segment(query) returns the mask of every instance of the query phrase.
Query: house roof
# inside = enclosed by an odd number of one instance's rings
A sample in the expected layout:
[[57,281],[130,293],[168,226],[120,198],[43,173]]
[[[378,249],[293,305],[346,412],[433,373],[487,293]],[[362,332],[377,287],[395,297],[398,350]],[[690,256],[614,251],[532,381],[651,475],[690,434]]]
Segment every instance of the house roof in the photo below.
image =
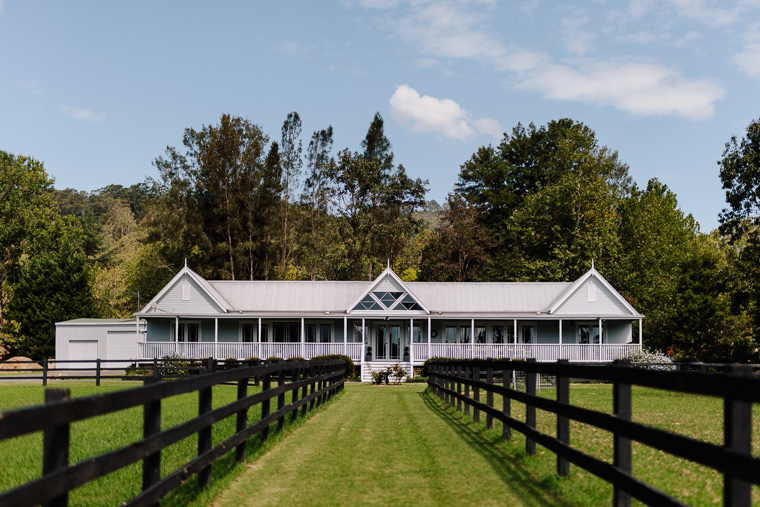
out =
[[[579,318],[593,315],[614,318],[638,318],[643,317],[593,268],[573,282],[404,282],[388,267],[373,281],[208,281],[185,266],[137,316],[196,315],[200,313],[176,308],[170,313],[155,304],[178,287],[183,276],[187,275],[219,309],[215,314],[248,315],[310,316],[332,314],[348,314],[356,317],[386,315],[401,316],[430,315],[494,317],[504,318],[534,316],[538,318]],[[587,300],[582,288],[592,285],[589,289]],[[600,300],[597,305],[596,291],[601,291]]]

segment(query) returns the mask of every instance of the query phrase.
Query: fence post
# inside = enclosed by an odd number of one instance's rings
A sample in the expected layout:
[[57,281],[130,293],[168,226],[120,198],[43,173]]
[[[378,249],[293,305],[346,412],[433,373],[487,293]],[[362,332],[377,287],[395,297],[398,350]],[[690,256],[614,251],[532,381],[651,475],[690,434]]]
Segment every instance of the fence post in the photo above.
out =
[[47,387],[48,369],[48,358],[44,358],[43,361],[43,376],[42,383],[43,387]]
[[[536,378],[537,374],[526,370],[525,373],[526,377],[525,378],[526,394],[529,396],[536,397]],[[526,403],[526,425],[535,431],[536,425],[536,410],[535,406],[529,403]],[[529,456],[535,454],[536,450],[536,444],[534,440],[526,435],[526,452]],[[535,358],[530,358],[525,360],[529,363],[534,363],[536,362]]]
[[311,363],[310,366],[310,379],[309,394],[313,397],[309,403],[309,410],[313,410],[316,405],[316,398],[314,395],[316,391],[316,386],[317,382],[316,377],[318,373],[318,368]]
[[[493,380],[494,370],[490,363],[487,369],[487,373],[486,380],[489,386],[486,393],[486,403],[489,408],[493,408],[493,392],[491,388],[493,384]],[[493,415],[488,411],[486,419],[486,425],[488,429],[493,429]]]
[[158,359],[154,357],[153,360],[153,375],[155,378],[159,378],[160,376],[158,361]]
[[[143,438],[146,439],[161,431],[161,399],[144,403],[143,410]],[[161,451],[159,450],[143,459],[142,491],[146,491],[160,480]],[[144,380],[144,385],[156,384],[161,381],[157,374],[158,369],[154,369],[154,375]]]
[[[569,377],[558,373],[556,377],[557,391],[557,402],[562,404],[569,405]],[[570,424],[569,417],[557,414],[557,439],[562,443],[569,446],[570,442]],[[559,476],[567,476],[569,473],[569,461],[558,453],[557,456],[557,472]],[[569,364],[569,360],[560,358],[557,362],[560,367]]]
[[97,357],[96,362],[96,386],[100,386],[101,384],[101,359]]
[[[291,404],[295,406],[295,405],[299,400],[299,396],[300,388],[296,387],[291,390]],[[293,382],[296,386],[302,375],[302,368],[296,366],[293,370]],[[294,408],[291,414],[291,421],[295,421],[299,414],[298,408]]]
[[[470,387],[469,383],[465,383],[464,388],[464,395],[466,399],[464,403],[464,413],[469,416],[470,410]],[[472,377],[472,372],[471,368],[462,367],[463,376],[466,380],[470,380]]]
[[[621,420],[630,421],[632,414],[631,385],[616,380],[613,385],[613,407],[615,416]],[[629,438],[621,436],[616,432],[614,435],[614,466],[619,470],[628,474],[632,473],[632,457],[631,442]],[[631,496],[615,484],[613,504],[618,507],[627,507],[631,505]],[[624,359],[614,361],[614,367],[619,368],[623,368],[630,367],[630,360]]]
[[462,411],[462,402],[461,398],[462,390],[462,385],[461,381],[462,373],[462,368],[458,366],[454,368],[454,374],[456,378],[455,382],[456,390],[456,394],[461,396],[456,396],[456,410],[460,412]]
[[[309,383],[305,382],[301,389],[301,399],[303,400],[307,398],[308,396]],[[311,370],[310,365],[303,369],[302,374],[302,379],[306,380],[310,378],[310,372]],[[308,403],[304,402],[301,408],[301,413],[304,417],[308,410]]]
[[[69,464],[70,430],[69,422],[58,426],[48,428],[44,431],[43,458],[43,476],[51,474],[61,469],[66,468]],[[51,389],[45,391],[45,403],[47,404],[66,400],[70,398],[70,391],[67,389]],[[47,505],[53,507],[66,506],[68,501],[68,492],[64,492],[59,496],[52,499]]]
[[[211,450],[212,443],[212,425],[211,424],[200,429],[198,435],[198,457]],[[212,387],[210,386],[199,390],[199,406],[198,413],[201,416],[212,411]],[[198,483],[201,490],[210,484],[211,476],[211,465],[208,465],[199,472],[198,477]],[[211,359],[208,361],[211,363]]]
[[[480,366],[479,364],[471,368],[473,381],[480,381]],[[476,403],[480,403],[480,390],[478,386],[473,386],[473,398]],[[473,419],[475,423],[480,422],[480,411],[476,404],[474,405],[473,414]]]
[[[262,401],[261,406],[261,416],[262,420],[266,418],[270,415],[271,399],[272,398],[268,397]],[[262,393],[265,393],[271,389],[271,378],[268,372],[264,374],[262,381]],[[265,441],[268,439],[269,433],[269,423],[262,430],[262,440]]]
[[[727,394],[724,400],[724,446],[728,449],[737,453],[749,456],[751,455],[752,402],[734,399]],[[724,474],[724,505],[739,506],[751,506],[751,484],[733,477],[728,474]],[[752,367],[748,365],[733,365],[728,374],[740,378],[752,378]]]
[[[505,389],[512,389],[512,377],[513,373],[511,369],[505,368],[503,371],[503,377],[502,382]],[[502,401],[502,412],[507,417],[511,417],[511,399],[507,396],[503,396]],[[503,439],[511,439],[511,427],[505,422],[503,425]]]
[[[236,434],[241,432],[247,427],[247,408],[244,408],[237,413],[236,424]],[[237,399],[241,400],[247,397],[249,377],[238,379],[237,388]],[[246,441],[244,441],[236,447],[236,460],[239,464],[246,460]]]
[[[285,406],[285,392],[283,391],[277,396],[277,409],[278,411],[282,410]],[[285,376],[286,372],[285,369],[281,369],[278,376],[278,389],[285,385]],[[277,423],[277,427],[278,431],[283,431],[285,426],[285,419],[284,414],[278,418]]]

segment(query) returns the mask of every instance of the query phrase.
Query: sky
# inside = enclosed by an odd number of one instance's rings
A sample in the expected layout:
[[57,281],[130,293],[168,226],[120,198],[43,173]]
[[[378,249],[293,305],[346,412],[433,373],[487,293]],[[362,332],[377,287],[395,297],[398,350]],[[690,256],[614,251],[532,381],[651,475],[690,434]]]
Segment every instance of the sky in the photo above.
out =
[[496,145],[517,123],[541,125],[562,117],[582,122],[596,132],[598,143],[617,152],[640,188],[656,177],[676,194],[682,211],[693,215],[705,233],[715,229],[725,202],[717,163],[730,136],[744,137],[748,124],[760,117],[760,0],[501,1],[491,0],[370,0],[265,2],[121,1],[74,1],[0,0],[0,150],[41,160],[58,187],[92,191],[110,184],[131,185],[159,175],[152,163],[170,146],[181,148],[184,129],[216,124],[224,113],[256,122],[275,141],[288,112],[297,111],[302,119],[304,149],[314,131],[333,125],[336,153],[346,147],[357,152],[376,111],[382,115],[397,163],[402,163],[410,176],[429,180],[428,199],[442,203],[455,184],[462,164],[481,146]]

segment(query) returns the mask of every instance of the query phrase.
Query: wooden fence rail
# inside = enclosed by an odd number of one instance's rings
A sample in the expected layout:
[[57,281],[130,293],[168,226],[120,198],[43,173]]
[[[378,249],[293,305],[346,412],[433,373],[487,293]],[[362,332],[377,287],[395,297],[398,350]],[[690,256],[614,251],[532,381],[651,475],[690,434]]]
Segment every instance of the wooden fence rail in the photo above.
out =
[[[635,368],[627,361],[616,361],[614,365],[606,366],[572,364],[566,361],[544,363],[502,360],[462,361],[441,360],[429,363],[429,386],[446,403],[468,412],[472,409],[474,419],[479,421],[480,411],[487,415],[487,425],[492,428],[494,419],[502,422],[504,438],[510,438],[512,428],[526,436],[526,453],[534,455],[537,443],[557,455],[557,473],[562,476],[569,474],[569,463],[574,463],[614,486],[614,506],[630,506],[632,497],[647,504],[660,505],[684,505],[676,499],[633,476],[631,442],[635,441],[670,454],[714,469],[724,476],[724,506],[751,506],[751,484],[760,485],[760,459],[751,455],[752,403],[760,403],[760,378],[754,377],[750,365],[735,365],[726,373],[708,373],[700,371],[655,371]],[[724,404],[724,445],[720,446],[631,421],[631,389],[632,385],[721,398]],[[612,465],[570,446],[570,420],[581,422],[612,433],[614,445]],[[570,405],[570,379],[584,379],[613,383],[613,415]],[[536,396],[536,378],[539,374],[556,376],[556,400]],[[536,430],[536,408],[556,414],[556,437]],[[526,374],[525,392],[515,390],[511,383],[515,370]],[[511,400],[525,405],[525,422],[511,417]],[[503,405],[500,409],[493,406],[493,393],[503,396]],[[480,401],[481,390],[486,392],[486,404]],[[501,378],[501,386],[495,379]]]
[[[124,505],[153,505],[190,477],[197,474],[200,487],[209,485],[212,463],[234,449],[237,461],[244,461],[247,440],[258,433],[266,440],[271,425],[276,424],[281,431],[288,413],[293,419],[324,402],[342,389],[344,384],[345,362],[341,360],[321,361],[292,360],[257,366],[246,366],[219,372],[211,371],[180,380],[163,383],[158,375],[148,378],[142,387],[85,397],[70,399],[68,389],[47,389],[45,405],[0,413],[0,441],[43,431],[43,476],[37,479],[0,494],[0,506],[67,505],[69,492],[85,484],[136,462],[143,463],[142,492],[128,501]],[[143,439],[130,445],[69,465],[69,436],[71,423],[139,406],[143,407]],[[199,416],[161,431],[161,403],[166,397],[199,392]],[[161,450],[194,434],[198,435],[198,456],[166,476],[160,477]],[[212,386],[237,383],[237,401],[212,410]],[[236,416],[236,433],[212,448],[212,428],[215,423],[232,416]],[[262,418],[251,425],[247,419],[248,410],[258,404],[262,406]],[[249,379],[262,378],[263,390],[249,396],[247,390]],[[290,403],[286,402],[286,393],[290,393]],[[277,400],[272,412],[272,400]]]

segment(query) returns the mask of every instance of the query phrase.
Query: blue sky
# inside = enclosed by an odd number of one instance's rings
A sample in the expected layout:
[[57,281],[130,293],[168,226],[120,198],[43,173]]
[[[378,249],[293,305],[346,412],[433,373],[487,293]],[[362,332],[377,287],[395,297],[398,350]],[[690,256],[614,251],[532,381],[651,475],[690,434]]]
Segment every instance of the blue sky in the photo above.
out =
[[583,122],[594,130],[600,143],[617,151],[640,187],[656,176],[677,194],[682,210],[695,216],[705,233],[716,227],[718,214],[725,204],[716,165],[731,135],[743,136],[747,125],[760,115],[760,1],[654,0],[568,2],[543,0],[505,1],[350,0],[335,2],[109,2],[0,0],[0,149],[41,159],[59,187],[91,191],[112,183],[130,185],[158,175],[151,163],[168,145],[180,147],[184,129],[216,123],[224,112],[244,117],[260,125],[274,141],[288,112],[298,111],[303,121],[305,147],[313,130],[334,126],[336,152],[346,147],[357,151],[376,110],[382,113],[397,163],[403,163],[410,175],[430,180],[428,199],[442,201],[453,188],[461,166],[479,146],[497,143],[517,122],[542,124],[565,116]]

